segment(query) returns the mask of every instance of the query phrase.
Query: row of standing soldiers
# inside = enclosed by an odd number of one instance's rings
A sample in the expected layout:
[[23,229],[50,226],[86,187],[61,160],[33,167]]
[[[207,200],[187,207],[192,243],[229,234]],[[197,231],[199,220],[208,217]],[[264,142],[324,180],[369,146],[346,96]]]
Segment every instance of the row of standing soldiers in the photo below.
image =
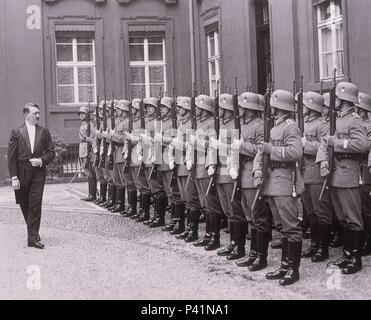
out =
[[[91,201],[154,228],[159,227],[180,239],[209,251],[220,248],[220,231],[223,217],[227,217],[230,231],[230,243],[216,253],[230,260],[238,260],[237,265],[253,272],[267,268],[268,245],[272,238],[272,225],[281,235],[282,258],[280,268],[266,275],[266,279],[277,279],[281,285],[289,285],[299,280],[300,258],[309,258],[315,263],[329,259],[329,248],[334,235],[343,246],[343,257],[327,265],[340,268],[343,274],[351,274],[362,270],[361,256],[371,254],[371,161],[370,152],[371,126],[369,118],[371,111],[371,96],[360,92],[354,84],[347,82],[335,83],[331,98],[330,93],[301,92],[304,118],[304,131],[300,130],[296,118],[297,108],[294,93],[283,90],[272,91],[268,88],[265,97],[251,92],[217,95],[214,99],[206,95],[173,98],[169,97],[109,101],[115,111],[112,122],[103,128],[99,126],[106,117],[106,101],[101,101],[92,114],[96,119],[91,121],[88,107],[81,107],[79,113],[82,123],[80,131],[80,158],[89,180],[89,196],[85,201]],[[302,252],[303,225],[309,225],[311,241],[309,248]],[[202,212],[206,217],[206,233],[199,240],[198,227]],[[335,111],[336,131],[330,134],[329,115],[332,106]],[[250,251],[245,255],[245,244],[249,224],[251,229]],[[171,212],[171,223],[165,226],[165,212]],[[97,198],[97,181],[101,182]],[[114,165],[108,166],[110,156]],[[103,157],[107,164],[101,164]],[[324,193],[324,183],[328,184]],[[154,209],[151,218],[151,205]]]

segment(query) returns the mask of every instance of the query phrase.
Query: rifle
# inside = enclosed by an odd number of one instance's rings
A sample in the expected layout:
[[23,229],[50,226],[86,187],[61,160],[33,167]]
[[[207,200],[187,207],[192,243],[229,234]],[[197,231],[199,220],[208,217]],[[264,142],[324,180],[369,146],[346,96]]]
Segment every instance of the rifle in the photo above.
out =
[[[131,154],[132,144],[131,140],[126,139],[127,148],[126,153],[124,156],[125,160],[123,171],[124,173],[128,173],[130,168],[130,164]],[[132,103],[132,95],[131,93],[130,98],[129,113],[129,117],[128,130],[130,134],[132,134],[133,128],[133,121],[132,108],[133,110]]]
[[[159,97],[157,101],[156,112],[156,116],[157,124],[160,124],[162,120],[161,117],[161,91],[160,89]],[[157,176],[157,164],[155,163],[153,163],[149,173],[148,180],[152,180],[151,179],[153,175]],[[154,136],[152,138],[152,153],[155,153],[156,155],[156,148],[155,150],[156,145],[155,142],[155,138],[156,132],[153,132]]]
[[[216,139],[219,139],[220,126],[219,107],[219,81],[217,81],[217,90],[215,90],[214,109],[214,129],[216,133]],[[220,165],[219,156],[219,152],[217,149],[215,170],[214,173],[210,179],[209,182],[206,193],[206,197],[210,194],[215,195],[217,195],[216,182],[218,172]]]
[[[102,151],[100,155],[99,169],[100,168],[105,168],[107,151],[108,147],[106,138],[103,138],[101,142]],[[103,131],[106,131],[107,129],[107,120],[106,111],[107,113],[106,104],[106,95],[104,99],[103,112]]]
[[[235,130],[237,130],[238,138],[239,140],[241,137],[241,125],[239,111],[238,97],[237,82],[237,77],[235,77],[235,85],[233,99],[233,104],[234,122]],[[232,194],[231,198],[231,202],[236,201],[241,201],[241,183],[239,166],[241,162],[239,151],[238,152],[238,166],[237,168],[239,172],[237,178],[234,182]]]
[[[144,102],[144,96],[143,92],[141,92],[140,97],[140,104],[139,108],[140,114],[140,127],[144,132],[145,128],[145,121]],[[139,177],[145,177],[145,166],[143,161],[140,162],[139,167],[137,175]],[[143,145],[143,144],[141,141],[140,143]],[[142,153],[143,155],[143,151],[142,149]]]
[[[89,160],[91,151],[91,146],[90,142],[87,141],[87,154],[86,161],[84,165],[84,169],[91,170],[91,164]],[[87,137],[90,137],[91,133],[90,113],[90,100],[88,103],[88,112],[86,116],[87,128]]]
[[[109,149],[109,157],[107,167],[108,170],[113,170],[114,161],[115,143],[115,142],[111,140],[109,146],[108,151]],[[110,107],[110,114],[111,126],[111,130],[114,130],[115,126],[115,120],[114,116],[115,112],[114,105],[114,93],[112,93],[112,101]]]
[[[94,164],[95,167],[98,167],[100,162],[100,152],[101,140],[100,138],[96,138],[96,158]],[[99,97],[97,97],[97,103],[95,112],[96,114],[96,122],[97,130],[99,131],[101,127],[100,124],[99,106]]]
[[[269,143],[270,139],[270,132],[273,124],[270,107],[271,87],[271,76],[269,73],[268,77],[267,86],[265,97],[264,116],[264,142]],[[270,164],[270,157],[264,154],[263,157],[263,163],[262,172],[263,174],[262,178],[262,182],[259,187],[255,195],[252,206],[252,211],[254,210],[258,201],[262,201],[263,197],[263,192],[266,180],[268,176],[268,171]]]
[[[171,105],[171,113],[172,125],[172,129],[173,133],[177,134],[178,123],[177,122],[177,112],[176,99],[175,88],[173,88],[173,94],[172,92],[173,100],[173,101]],[[172,169],[171,176],[169,186],[170,187],[176,187],[177,185],[177,174],[176,176],[178,166],[176,163],[175,154],[176,156],[176,152],[175,150],[173,151],[174,155],[175,165],[173,171]]]
[[[192,90],[191,107],[192,123],[191,125],[193,133],[196,134],[197,127],[196,110],[196,106],[195,102],[197,93],[196,88],[196,83],[193,83],[193,90]],[[193,163],[193,167],[190,171],[187,177],[186,186],[185,184],[185,188],[186,190],[191,179],[193,171],[196,169],[197,163],[197,149],[195,145],[194,150]]]
[[[329,111],[330,123],[330,134],[331,136],[335,135],[336,131],[336,120],[337,116],[336,105],[336,74],[337,72],[336,67],[333,72],[333,85],[330,91],[330,106]],[[334,169],[334,147],[332,147],[328,146],[329,171],[329,173],[326,177],[324,182],[323,183],[321,191],[319,198],[320,201],[322,201],[325,190],[329,191],[329,184],[331,180]]]

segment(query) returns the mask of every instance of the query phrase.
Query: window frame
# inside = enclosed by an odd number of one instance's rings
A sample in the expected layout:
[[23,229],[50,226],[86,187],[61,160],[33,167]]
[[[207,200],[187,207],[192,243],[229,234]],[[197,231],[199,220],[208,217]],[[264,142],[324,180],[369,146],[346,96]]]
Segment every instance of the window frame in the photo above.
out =
[[[213,30],[208,32],[207,32],[206,36],[207,44],[207,53],[209,84],[209,92],[211,97],[215,97],[215,91],[213,88],[212,83],[215,82],[216,84],[221,81],[221,63],[220,44],[219,40],[220,38],[219,34],[219,30]],[[212,39],[213,37],[215,55],[211,56],[211,35],[213,35]],[[215,63],[215,79],[211,78],[213,77],[212,72],[212,63]],[[215,89],[219,90],[221,89],[217,88]]]
[[[73,37],[71,43],[58,42],[58,38],[55,34],[55,69],[56,75],[55,79],[56,83],[56,102],[58,106],[63,106],[67,107],[74,106],[86,106],[90,103],[97,103],[97,86],[96,67],[95,34],[91,43],[81,43],[77,41],[78,37]],[[80,102],[79,98],[78,67],[93,67],[93,85],[80,85],[83,86],[89,86],[94,88],[93,97],[93,101],[87,102]],[[74,101],[66,103],[67,102],[59,102],[59,87],[71,87],[71,85],[63,85],[58,84],[58,68],[73,68],[73,83]],[[92,45],[92,61],[77,61],[77,48],[78,44],[81,45]],[[58,45],[72,45],[72,61],[58,61]]]
[[[141,85],[145,87],[145,97],[147,98],[151,97],[151,85],[158,85],[158,84],[150,82],[150,74],[149,67],[162,67],[163,69],[164,80],[163,85],[162,92],[167,92],[167,74],[166,51],[166,45],[165,41],[166,39],[165,35],[157,36],[155,38],[162,38],[162,44],[163,60],[149,60],[149,45],[152,44],[149,40],[152,37],[148,36],[137,36],[133,35],[129,35],[129,89],[133,86],[137,86]],[[134,43],[130,41],[134,38],[143,38],[143,43],[144,56],[143,61],[130,61],[130,46],[135,45],[142,45],[142,44]],[[130,78],[131,67],[144,67],[145,72],[144,73],[144,83],[132,83],[131,76]]]
[[[321,3],[317,4],[315,8],[316,12],[317,22],[317,31],[318,51],[319,79],[324,81],[329,80],[333,77],[331,74],[327,76],[324,75],[324,69],[323,58],[324,54],[328,54],[331,53],[332,55],[333,66],[338,65],[338,57],[337,59],[338,52],[343,52],[343,70],[342,74],[337,73],[337,78],[341,78],[345,76],[346,69],[345,62],[345,48],[344,44],[345,30],[345,22],[344,9],[343,2],[341,2],[342,6],[342,14],[337,16],[336,15],[335,4],[335,0],[328,0],[330,3],[331,16],[326,20],[321,20]],[[331,30],[331,51],[325,52],[322,49],[322,31],[327,28]],[[342,49],[337,49],[337,42],[336,25],[342,24],[343,35],[342,40]]]

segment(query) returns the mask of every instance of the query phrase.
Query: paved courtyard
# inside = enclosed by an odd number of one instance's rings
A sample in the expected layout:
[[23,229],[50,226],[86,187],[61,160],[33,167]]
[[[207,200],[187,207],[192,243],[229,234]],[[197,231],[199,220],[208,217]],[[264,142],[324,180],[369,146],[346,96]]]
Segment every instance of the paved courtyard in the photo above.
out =
[[[280,251],[270,249],[269,266],[266,270],[255,273],[237,267],[234,263],[217,256],[215,252],[206,252],[176,239],[172,236],[157,229],[151,229],[115,214],[111,214],[97,206],[79,201],[86,191],[86,184],[60,184],[56,185],[46,185],[40,235],[46,246],[45,251],[26,247],[26,229],[20,209],[15,205],[13,190],[9,187],[0,187],[0,233],[1,241],[0,254],[1,258],[0,271],[0,299],[257,299],[371,299],[371,257],[363,258],[364,268],[359,274],[344,277],[334,270],[327,270],[325,264],[313,264],[306,260],[302,260],[301,273],[301,281],[287,288],[281,288],[276,280],[272,282],[265,279],[265,273],[277,268],[280,257]],[[341,250],[331,250],[331,258],[338,256]],[[222,241],[225,245],[229,238],[222,230]],[[204,234],[204,224],[201,224],[200,236]],[[304,247],[309,246],[306,241]]]

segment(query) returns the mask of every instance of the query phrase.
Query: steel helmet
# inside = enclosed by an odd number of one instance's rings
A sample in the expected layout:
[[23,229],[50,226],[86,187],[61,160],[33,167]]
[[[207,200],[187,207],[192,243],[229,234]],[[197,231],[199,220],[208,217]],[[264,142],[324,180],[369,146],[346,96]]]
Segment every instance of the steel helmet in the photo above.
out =
[[200,95],[195,98],[195,103],[198,108],[211,112],[213,112],[213,105],[214,103],[212,98],[206,95]]
[[191,98],[189,97],[184,97],[180,96],[182,97],[177,97],[177,105],[187,110],[191,110]]
[[271,96],[270,102],[271,106],[276,108],[279,109],[291,112],[295,112],[295,99],[292,93],[288,91],[284,90],[275,90]]
[[319,94],[315,92],[309,91],[310,92],[305,92],[303,96],[303,103],[307,108],[315,111],[321,113],[323,113],[324,103],[324,98]]
[[359,94],[358,98],[359,102],[355,105],[369,112],[371,112],[371,96],[365,93],[361,92],[359,92]]
[[336,90],[336,95],[339,99],[350,102],[354,103],[354,104],[358,103],[358,98],[359,90],[357,86],[349,82],[341,82],[337,85]]
[[263,111],[262,106],[260,103],[260,100],[258,95],[254,93],[250,92],[245,92],[240,95],[238,99],[239,106],[243,108],[248,109],[259,111]]

